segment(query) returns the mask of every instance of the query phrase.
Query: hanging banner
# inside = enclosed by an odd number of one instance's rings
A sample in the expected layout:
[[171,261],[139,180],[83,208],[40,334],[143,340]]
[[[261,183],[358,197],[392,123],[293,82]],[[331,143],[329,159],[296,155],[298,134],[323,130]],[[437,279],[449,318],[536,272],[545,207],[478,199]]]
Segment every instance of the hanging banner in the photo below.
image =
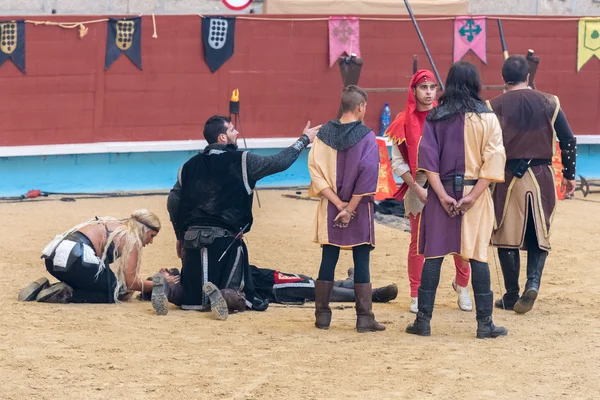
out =
[[141,17],[117,19],[110,18],[108,22],[108,28],[106,52],[105,66],[105,70],[109,68],[116,59],[120,57],[123,52],[140,70],[142,69],[141,48],[141,42],[142,26]]
[[345,54],[350,57],[354,53],[356,57],[361,58],[359,43],[359,20],[355,17],[329,17],[329,55],[330,67],[332,67],[337,61],[339,57]]
[[453,63],[459,61],[470,49],[476,55],[477,55],[484,64],[487,64],[486,43],[487,45],[486,32],[486,21],[485,17],[477,17],[473,18],[469,17],[456,17],[454,23]]
[[600,18],[583,18],[579,20],[578,38],[577,61],[577,71],[578,73],[585,63],[594,56],[600,60]]
[[12,60],[22,73],[26,73],[26,60],[25,56],[26,50],[26,32],[25,23],[22,19],[18,21],[0,21],[0,67],[8,59]]
[[383,200],[393,198],[397,190],[397,186],[395,182],[393,172],[391,167],[391,163],[386,140],[383,138],[377,137],[377,141],[379,149],[380,158],[378,180],[377,188],[375,198],[375,200]]
[[202,37],[205,59],[212,73],[216,71],[233,55],[234,49],[235,27],[236,17],[202,17]]

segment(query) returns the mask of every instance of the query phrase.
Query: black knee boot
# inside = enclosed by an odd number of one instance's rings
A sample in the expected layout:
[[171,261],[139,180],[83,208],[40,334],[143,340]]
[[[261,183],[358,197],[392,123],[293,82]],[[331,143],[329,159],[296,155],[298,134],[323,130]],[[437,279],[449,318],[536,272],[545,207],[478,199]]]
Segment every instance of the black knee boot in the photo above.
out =
[[514,306],[514,311],[518,313],[526,313],[532,309],[540,288],[542,273],[548,253],[549,252],[539,249],[532,249],[528,251],[527,268],[527,280],[524,293]]
[[418,312],[415,321],[406,327],[406,332],[410,334],[414,334],[422,336],[430,336],[431,332],[430,323],[432,316],[436,295],[436,291],[426,291],[419,288],[418,291]]
[[373,289],[372,294],[372,301],[377,302],[386,303],[396,298],[398,293],[398,289],[396,284],[392,284],[387,286],[379,288]]
[[493,302],[493,292],[491,292],[484,294],[476,294],[474,295],[476,306],[476,317],[478,325],[476,334],[477,338],[483,339],[484,338],[494,338],[507,335],[507,330],[503,327],[499,326],[495,326],[492,320]]
[[333,286],[330,302],[354,302],[356,301],[354,289],[349,289],[342,287]]
[[503,275],[506,292],[502,299],[498,299],[495,303],[495,307],[512,311],[515,304],[519,299],[520,289],[519,285],[520,263],[520,255],[518,249],[508,249],[498,248],[498,254]]

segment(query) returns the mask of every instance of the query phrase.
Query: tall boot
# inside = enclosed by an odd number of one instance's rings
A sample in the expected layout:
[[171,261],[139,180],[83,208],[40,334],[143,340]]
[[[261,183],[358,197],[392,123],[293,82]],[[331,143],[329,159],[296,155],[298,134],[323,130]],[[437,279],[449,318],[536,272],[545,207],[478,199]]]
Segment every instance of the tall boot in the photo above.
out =
[[334,286],[332,290],[332,293],[330,301],[333,302],[355,302],[355,295],[354,288],[350,289],[342,287]]
[[377,302],[386,303],[396,298],[398,293],[398,288],[396,284],[392,284],[387,286],[379,288],[373,289],[372,296],[372,301]]
[[355,283],[356,309],[357,318],[356,329],[361,333],[367,332],[382,331],[386,329],[383,325],[377,322],[372,311],[372,283]]
[[315,325],[317,328],[327,330],[330,326],[332,316],[332,312],[329,306],[334,282],[330,281],[316,280],[315,283]]
[[430,322],[432,317],[436,295],[436,291],[426,291],[419,288],[418,291],[418,312],[415,321],[406,327],[406,333],[419,335],[422,336],[431,336]]
[[526,313],[532,309],[540,288],[541,278],[548,252],[540,249],[528,250],[527,263],[527,280],[524,293],[520,299],[514,304],[514,311],[521,314]]
[[492,320],[493,302],[493,292],[491,292],[484,294],[476,294],[474,295],[476,307],[476,317],[478,326],[477,327],[476,337],[480,339],[489,338],[494,338],[507,335],[507,330],[503,327],[499,326],[495,326]]
[[498,299],[495,303],[495,307],[507,310],[513,310],[515,304],[519,299],[520,289],[519,285],[520,265],[520,253],[518,249],[512,249],[498,248],[498,255],[503,275],[506,292],[502,299]]

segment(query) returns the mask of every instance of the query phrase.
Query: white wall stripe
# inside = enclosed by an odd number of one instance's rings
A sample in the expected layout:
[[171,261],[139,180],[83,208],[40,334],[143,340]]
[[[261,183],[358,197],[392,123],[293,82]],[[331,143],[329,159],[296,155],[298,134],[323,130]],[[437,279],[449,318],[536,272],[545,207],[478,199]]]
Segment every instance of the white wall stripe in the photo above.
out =
[[[8,146],[0,147],[0,157],[40,156],[51,155],[90,154],[148,152],[189,151],[195,151],[203,149],[206,145],[206,141],[202,140],[189,140],[185,141],[151,141],[129,142],[108,142],[73,144],[45,145],[19,146]],[[247,144],[250,149],[273,149],[284,148],[292,145],[298,138],[251,138],[246,140]],[[578,135],[577,140],[578,144],[600,144],[600,135]],[[238,139],[238,146],[243,150],[243,139]],[[387,147],[391,146],[390,142],[386,141]],[[377,138],[381,140],[386,140],[379,137]]]

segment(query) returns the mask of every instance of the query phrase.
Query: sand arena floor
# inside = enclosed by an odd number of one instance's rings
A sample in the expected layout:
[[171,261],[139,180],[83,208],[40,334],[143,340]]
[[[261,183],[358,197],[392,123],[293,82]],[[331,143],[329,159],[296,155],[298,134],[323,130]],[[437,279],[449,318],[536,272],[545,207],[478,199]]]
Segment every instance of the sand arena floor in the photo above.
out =
[[[600,399],[600,297],[600,196],[587,196],[594,201],[561,201],[554,225],[553,247],[544,272],[541,292],[533,312],[523,315],[495,310],[494,321],[510,330],[508,337],[485,341],[475,339],[475,314],[459,311],[451,284],[454,268],[447,259],[442,272],[430,339],[404,334],[404,327],[415,318],[408,311],[409,299],[406,259],[409,233],[376,224],[377,249],[372,253],[371,272],[374,285],[398,283],[400,296],[390,304],[374,304],[377,319],[388,327],[384,333],[360,334],[356,333],[354,308],[334,310],[332,326],[328,332],[313,327],[313,309],[272,305],[265,313],[249,312],[233,315],[225,322],[213,320],[210,313],[186,312],[172,306],[167,317],[154,316],[150,303],[135,300],[118,305],[58,305],[16,302],[18,291],[29,282],[47,274],[40,258],[41,250],[54,235],[97,214],[126,218],[134,209],[147,208],[159,214],[165,229],[145,251],[142,269],[144,277],[163,267],[180,267],[166,208],[166,196],[81,200],[76,202],[40,201],[23,204],[0,204],[0,272],[0,399],[110,398],[145,399],[183,398],[204,399],[485,399]],[[255,226],[247,237],[251,262],[255,265],[316,276],[320,259],[319,247],[308,240],[316,203],[280,197],[283,191],[260,191],[262,208],[255,207]],[[351,263],[350,252],[341,256],[336,275],[342,279]],[[492,289],[498,293],[498,279],[491,257]]]

